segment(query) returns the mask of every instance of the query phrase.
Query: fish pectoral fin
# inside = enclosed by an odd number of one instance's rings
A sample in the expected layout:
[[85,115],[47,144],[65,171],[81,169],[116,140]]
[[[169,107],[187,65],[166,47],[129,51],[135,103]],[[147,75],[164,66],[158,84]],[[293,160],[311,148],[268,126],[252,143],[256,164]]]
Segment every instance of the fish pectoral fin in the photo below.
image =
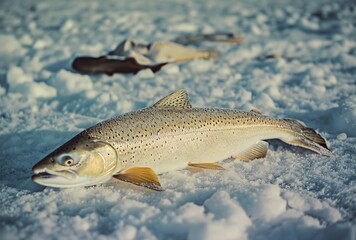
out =
[[151,168],[145,167],[133,167],[128,169],[127,169],[115,175],[113,175],[114,178],[140,186],[148,188],[155,191],[163,191],[163,190],[156,174]]
[[220,165],[216,163],[189,163],[188,165],[189,167],[205,169],[218,170],[225,170],[225,168]]
[[245,150],[232,156],[234,158],[238,160],[246,161],[255,159],[259,158],[263,158],[266,156],[268,148],[268,143],[264,141],[260,141],[255,144],[251,146]]

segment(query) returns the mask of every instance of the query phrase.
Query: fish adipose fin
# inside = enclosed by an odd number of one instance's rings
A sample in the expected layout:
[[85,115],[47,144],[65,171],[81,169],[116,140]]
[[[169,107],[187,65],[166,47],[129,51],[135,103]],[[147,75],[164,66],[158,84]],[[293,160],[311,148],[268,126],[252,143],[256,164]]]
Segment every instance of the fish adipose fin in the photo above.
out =
[[266,156],[268,148],[268,143],[264,141],[260,141],[255,144],[251,146],[245,150],[234,155],[232,157],[238,160],[246,161],[260,158],[264,158]]
[[283,119],[286,121],[290,122],[293,132],[295,132],[294,137],[291,139],[281,139],[284,141],[292,145],[298,146],[309,149],[318,153],[322,155],[329,156],[333,155],[332,154],[332,153],[327,146],[325,139],[314,130],[305,126],[305,125],[296,120],[290,119]]
[[134,167],[127,169],[113,176],[114,178],[140,186],[148,188],[155,191],[163,191],[163,190],[156,174],[151,168],[143,167]]
[[220,165],[216,163],[189,163],[188,165],[189,167],[205,169],[218,170],[225,170],[225,168]]
[[253,108],[255,109],[251,109],[250,112],[257,114],[262,115],[262,112],[260,110]]
[[184,90],[180,90],[176,91],[163,98],[153,105],[153,107],[160,108],[171,108],[184,109],[188,109],[192,108],[192,107],[189,101],[187,92]]

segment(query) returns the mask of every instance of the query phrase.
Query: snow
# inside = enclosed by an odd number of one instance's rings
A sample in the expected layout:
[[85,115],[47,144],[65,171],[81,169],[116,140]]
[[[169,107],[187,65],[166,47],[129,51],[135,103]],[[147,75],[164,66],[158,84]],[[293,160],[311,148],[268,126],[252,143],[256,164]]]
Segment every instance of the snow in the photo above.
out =
[[62,69],[57,73],[55,77],[49,80],[49,84],[55,87],[58,91],[59,95],[65,96],[74,94],[79,93],[85,91],[89,91],[93,89],[93,84],[89,76],[84,76],[70,72],[66,70]]
[[5,34],[1,34],[0,37],[0,54],[5,56],[12,55],[19,56],[23,55],[26,51],[21,45],[17,39],[12,35]]
[[42,82],[34,82],[33,77],[30,73],[25,73],[23,69],[16,66],[11,66],[7,73],[7,82],[9,86],[9,93],[17,93],[27,98],[52,98],[56,96],[57,92],[56,88],[54,88]]
[[[85,1],[3,0],[0,9],[0,172],[0,239],[248,239],[327,239],[353,240],[356,236],[356,189],[355,185],[356,165],[356,46],[355,33],[356,5],[350,1],[304,0],[292,1],[213,1],[142,1]],[[160,98],[177,89],[187,89],[193,106],[229,108],[245,110],[256,109],[269,116],[295,118],[320,132],[327,140],[334,156],[327,157],[271,140],[267,157],[248,162],[227,160],[221,163],[226,170],[191,172],[187,170],[168,172],[158,176],[165,192],[152,192],[113,180],[107,184],[88,188],[60,189],[44,188],[31,181],[31,167],[48,153],[81,131],[101,120],[151,105]],[[88,76],[75,73],[70,67],[73,58],[83,55],[98,56],[113,50],[119,42],[129,38],[139,42],[169,41],[184,34],[224,32],[225,31],[244,35],[242,44],[231,44],[206,42],[190,47],[207,49],[216,48],[221,54],[221,58],[214,60],[196,60],[184,63],[167,65],[155,74],[149,70],[143,70],[136,75]]]

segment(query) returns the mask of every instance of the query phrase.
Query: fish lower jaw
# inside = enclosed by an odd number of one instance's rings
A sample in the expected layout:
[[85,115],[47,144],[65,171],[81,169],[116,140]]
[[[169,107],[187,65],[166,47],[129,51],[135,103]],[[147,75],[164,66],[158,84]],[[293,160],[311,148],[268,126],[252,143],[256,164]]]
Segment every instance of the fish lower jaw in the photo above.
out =
[[68,171],[52,171],[46,168],[46,169],[37,170],[33,170],[34,176],[33,174],[32,179],[35,178],[45,178],[62,177],[69,177],[65,175],[70,175],[68,174],[63,174]]
[[54,172],[50,171],[47,169],[40,169],[42,170],[35,169],[37,170],[33,170],[34,175],[32,176],[32,180],[34,180],[44,178],[44,179],[48,178],[52,178],[57,176],[59,175]]
[[51,187],[63,187],[69,183],[71,183],[75,178],[74,174],[67,171],[52,171],[48,169],[44,169],[38,170],[38,169],[33,171],[34,175],[31,177],[32,181],[38,184]]

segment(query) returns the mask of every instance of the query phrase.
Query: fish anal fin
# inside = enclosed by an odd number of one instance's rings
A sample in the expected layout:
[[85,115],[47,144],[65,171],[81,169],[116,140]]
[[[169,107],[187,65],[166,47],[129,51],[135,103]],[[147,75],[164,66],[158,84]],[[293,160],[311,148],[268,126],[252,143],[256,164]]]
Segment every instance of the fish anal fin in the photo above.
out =
[[188,166],[190,167],[203,169],[218,170],[225,170],[225,168],[220,165],[216,163],[189,163]]
[[148,188],[155,191],[163,191],[163,190],[156,174],[151,168],[145,167],[134,167],[127,169],[113,176],[114,178],[140,186]]
[[171,108],[184,109],[188,109],[192,108],[192,107],[189,101],[187,92],[184,90],[180,90],[176,91],[163,98],[153,105],[152,107],[161,108]]
[[262,158],[266,156],[268,148],[268,143],[264,141],[260,141],[255,144],[251,146],[245,150],[239,153],[232,156],[234,158],[238,160],[247,161],[259,158]]

